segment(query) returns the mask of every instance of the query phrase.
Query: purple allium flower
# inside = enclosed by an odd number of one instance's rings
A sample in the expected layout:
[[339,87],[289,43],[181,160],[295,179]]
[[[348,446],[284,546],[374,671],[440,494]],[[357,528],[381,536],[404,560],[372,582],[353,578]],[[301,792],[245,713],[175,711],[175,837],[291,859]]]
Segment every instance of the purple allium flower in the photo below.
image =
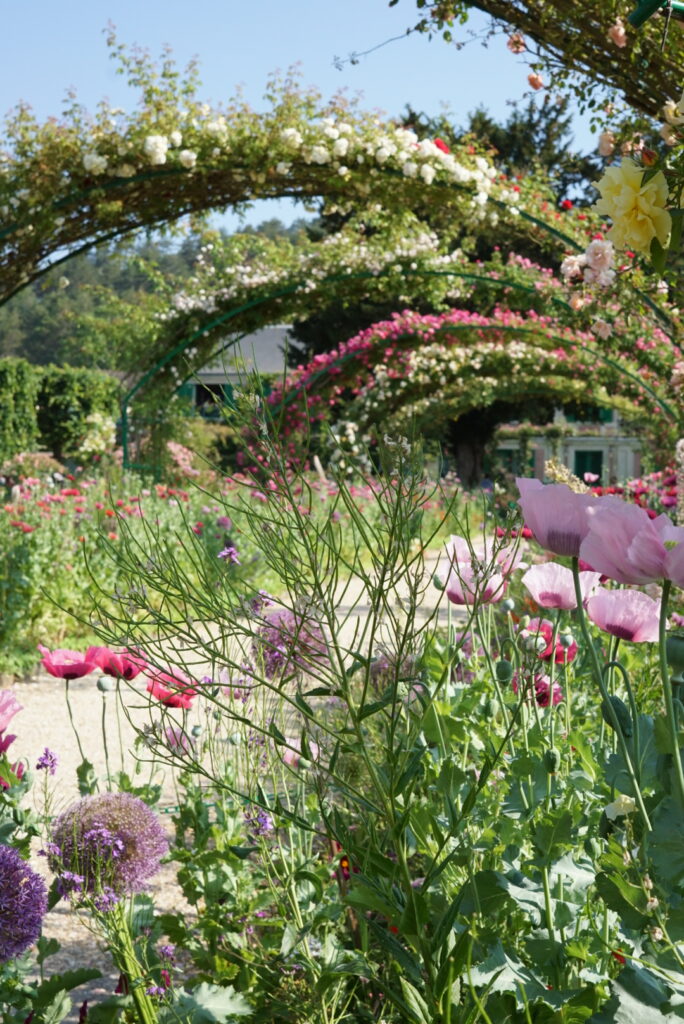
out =
[[0,845],[0,963],[18,957],[39,938],[43,916],[47,910],[47,894],[44,881],[22,858],[18,851],[8,846]]
[[218,553],[217,558],[225,560],[229,560],[231,563],[239,565],[241,564],[237,550],[234,546],[231,545],[226,547]]
[[41,770],[45,769],[50,775],[54,775],[58,764],[58,758],[56,754],[47,747],[37,761],[35,766],[36,770]]
[[276,609],[263,616],[262,623],[257,631],[258,639],[252,643],[252,652],[257,662],[261,662],[265,676],[270,679],[290,674],[296,671],[303,672],[315,670],[316,664],[327,655],[327,646],[323,632],[319,624],[297,612],[287,609]]
[[52,842],[59,849],[49,848],[48,862],[52,870],[62,879],[71,875],[83,876],[81,893],[109,899],[141,891],[147,881],[159,868],[161,858],[167,850],[168,843],[161,824],[153,811],[140,799],[124,792],[116,792],[84,797],[71,806],[56,819],[52,831]]
[[260,807],[254,815],[250,811],[246,811],[244,815],[248,831],[253,838],[263,837],[273,832],[274,827],[273,820],[269,813]]

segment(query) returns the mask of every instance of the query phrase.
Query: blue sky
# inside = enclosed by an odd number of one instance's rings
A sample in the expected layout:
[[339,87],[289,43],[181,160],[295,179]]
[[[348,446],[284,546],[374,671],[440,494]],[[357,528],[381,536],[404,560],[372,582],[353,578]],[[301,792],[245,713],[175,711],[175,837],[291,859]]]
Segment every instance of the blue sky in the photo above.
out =
[[[23,4],[5,2],[3,52],[0,64],[0,113],[7,113],[20,99],[29,103],[39,118],[59,114],[66,88],[74,87],[83,105],[92,110],[103,97],[127,109],[136,101],[108,57],[103,29],[112,21],[122,42],[143,47],[156,56],[167,43],[180,65],[197,56],[202,84],[200,96],[210,102],[228,99],[240,85],[251,104],[259,106],[269,72],[299,64],[304,84],[317,86],[325,96],[345,87],[352,95],[361,94],[364,107],[396,116],[408,102],[417,110],[435,114],[447,108],[456,122],[464,122],[468,112],[480,105],[505,119],[510,101],[523,99],[528,91],[526,55],[514,56],[506,49],[504,37],[496,37],[487,48],[472,40],[461,51],[437,38],[403,34],[417,16],[413,0],[402,0],[392,9],[385,0],[239,0],[163,0],[60,0],[36,0]],[[278,216],[288,223],[300,213],[289,201],[261,205],[247,215],[247,222],[255,223],[268,216]],[[402,37],[337,70],[333,60],[370,49],[397,35]],[[461,41],[469,40],[472,32],[483,34],[486,19],[477,15],[456,33]],[[578,122],[575,142],[588,150],[593,145],[587,127]],[[237,226],[237,219],[227,219],[228,227]]]

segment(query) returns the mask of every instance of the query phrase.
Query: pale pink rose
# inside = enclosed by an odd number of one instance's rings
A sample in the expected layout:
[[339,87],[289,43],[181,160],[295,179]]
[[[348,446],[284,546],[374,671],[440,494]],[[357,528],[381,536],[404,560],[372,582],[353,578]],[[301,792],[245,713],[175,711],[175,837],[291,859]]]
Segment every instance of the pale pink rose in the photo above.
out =
[[524,35],[520,32],[513,32],[508,37],[506,46],[513,54],[521,54],[526,48],[526,43]]
[[599,135],[598,148],[599,155],[606,158],[612,155],[615,150],[615,137],[613,133],[609,131],[604,131]]
[[615,22],[608,31],[608,39],[614,43],[618,48],[624,48],[627,43],[627,37],[626,30],[621,18],[617,17]]
[[536,72],[531,72],[527,77],[528,84],[535,90],[539,90],[545,87],[545,84],[542,77]]

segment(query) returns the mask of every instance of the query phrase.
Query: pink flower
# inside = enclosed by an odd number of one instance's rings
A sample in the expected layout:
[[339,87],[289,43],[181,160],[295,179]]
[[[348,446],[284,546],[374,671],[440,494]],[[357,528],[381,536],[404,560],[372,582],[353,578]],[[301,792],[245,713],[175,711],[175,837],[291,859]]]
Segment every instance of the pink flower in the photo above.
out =
[[464,537],[452,535],[446,545],[446,554],[448,561],[448,574],[445,587],[448,599],[454,604],[495,603],[503,599],[506,588],[506,578],[516,566],[520,557],[515,550],[504,547],[487,551],[486,543],[476,546],[471,545]]
[[[553,623],[546,619],[532,618],[527,627],[520,631],[521,638],[538,642],[537,654],[540,660],[547,661],[554,657],[555,664],[568,664],[573,661],[577,653],[577,645],[574,639],[568,647],[564,647],[557,638],[554,652],[552,648],[553,632]],[[542,646],[542,641],[545,641],[545,646]]]
[[589,532],[588,509],[600,500],[592,494],[581,494],[574,492],[565,484],[544,485],[538,479],[518,478],[516,482],[520,493],[519,503],[527,525],[532,531],[538,543],[547,550],[562,556],[575,556],[579,554],[581,542]]
[[587,612],[593,623],[612,635],[633,642],[654,642],[658,640],[659,628],[659,603],[640,591],[628,590],[602,590],[587,601]]
[[[552,562],[533,566],[523,575],[521,581],[537,604],[545,608],[556,608],[568,610],[576,608],[576,602],[573,575],[569,569],[556,563]],[[599,584],[600,576],[599,572],[583,572],[579,574],[583,603],[585,603],[591,593]]]
[[0,733],[4,733],[13,717],[20,711],[23,710],[23,706],[19,704],[13,691],[9,690],[2,690],[0,693]]
[[539,90],[544,88],[544,82],[542,77],[536,72],[532,72],[527,76],[528,84],[535,90]]
[[588,513],[589,529],[581,544],[580,557],[595,570],[620,583],[638,585],[658,581],[668,577],[681,586],[684,581],[684,528],[674,526],[668,516],[664,514],[652,519],[646,509],[617,499],[603,498]]
[[[282,748],[281,758],[284,764],[292,768],[299,768],[303,759],[301,752],[300,740],[292,737],[286,737],[286,741],[288,745]],[[319,745],[312,741],[309,741],[309,745],[311,756],[314,760],[318,759],[320,751]]]
[[608,31],[608,39],[614,43],[618,48],[624,48],[627,43],[627,36],[624,24],[621,18],[617,17],[615,22]]
[[586,484],[590,484],[595,483],[599,480],[599,475],[589,472],[585,472],[583,475],[583,479]]
[[[550,679],[547,675],[537,673],[534,677],[534,690],[535,700],[538,706],[543,707],[549,707],[549,698],[551,690]],[[563,693],[559,684],[554,681],[553,690],[553,705],[555,706],[563,700]],[[519,687],[517,674],[513,676],[512,685],[512,690],[517,695]]]
[[94,661],[90,660],[84,654],[67,649],[56,649],[52,652],[46,647],[42,645],[37,645],[42,657],[42,665],[48,673],[58,678],[69,680],[83,677],[93,671],[96,666]]
[[519,32],[513,32],[508,37],[506,45],[510,52],[517,54],[524,52],[526,45],[525,39],[523,34]]
[[161,670],[152,669],[148,666],[147,674],[150,680],[147,686],[147,691],[162,703],[170,707],[188,709],[192,708],[192,700],[197,695],[197,691],[191,679],[181,671],[177,669],[168,672]]
[[131,680],[147,667],[147,662],[142,654],[127,650],[120,652],[111,651],[108,647],[90,647],[86,653],[86,659],[93,661],[94,665],[104,673],[116,677]]

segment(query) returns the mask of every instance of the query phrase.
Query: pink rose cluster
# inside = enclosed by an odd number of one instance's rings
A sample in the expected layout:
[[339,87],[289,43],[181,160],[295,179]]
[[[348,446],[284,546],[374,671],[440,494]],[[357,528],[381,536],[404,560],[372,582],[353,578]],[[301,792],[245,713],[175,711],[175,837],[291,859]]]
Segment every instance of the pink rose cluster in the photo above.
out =
[[196,684],[183,672],[176,668],[163,669],[151,665],[144,654],[138,650],[114,651],[107,647],[90,646],[85,654],[67,649],[56,649],[51,651],[43,645],[39,645],[43,666],[50,675],[67,680],[81,678],[97,670],[106,675],[129,681],[142,674],[148,679],[147,690],[153,697],[168,707],[186,709],[191,708],[193,699],[197,694]]

